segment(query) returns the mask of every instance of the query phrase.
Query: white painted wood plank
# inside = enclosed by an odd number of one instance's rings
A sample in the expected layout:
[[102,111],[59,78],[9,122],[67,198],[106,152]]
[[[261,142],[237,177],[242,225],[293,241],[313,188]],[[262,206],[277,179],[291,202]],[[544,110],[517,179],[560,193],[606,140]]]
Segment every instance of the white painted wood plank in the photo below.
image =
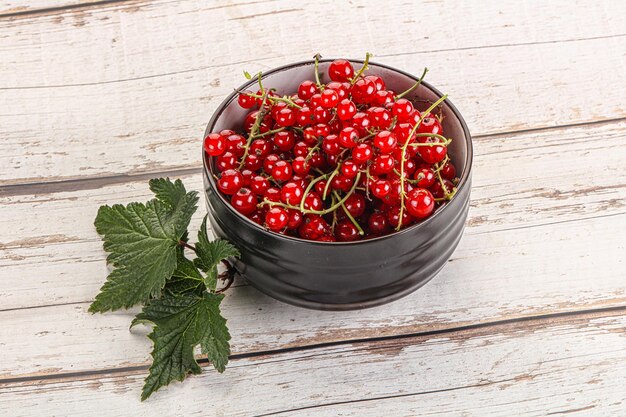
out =
[[[244,7],[212,8],[200,2],[156,2],[140,6],[116,6],[80,15],[73,11],[61,16],[38,18],[21,25],[11,22],[1,29],[9,35],[0,46],[0,101],[8,103],[0,112],[0,183],[9,184],[154,171],[199,165],[200,136],[211,113],[226,94],[241,82],[241,69],[259,70],[310,57],[314,51],[336,51],[336,39],[342,39],[341,55],[360,56],[367,50],[377,53],[380,61],[415,73],[427,64],[432,69],[428,79],[450,95],[466,117],[474,134],[481,134],[626,117],[622,102],[626,92],[626,67],[622,65],[626,49],[625,14],[601,5],[588,5],[586,15],[563,13],[570,8],[552,2],[531,7],[518,2],[477,8],[470,4],[432,4],[422,7],[418,31],[412,17],[416,12],[410,3],[374,10],[344,3],[332,6],[317,2],[292,11],[278,2],[256,2]],[[330,8],[345,16],[345,25],[335,25],[332,19],[320,18]],[[407,39],[399,43],[395,31],[386,30],[390,21],[397,30],[407,32]],[[302,26],[302,21],[325,25],[315,30]],[[229,42],[214,42],[215,32]],[[275,16],[267,13],[280,9],[285,12]],[[452,23],[461,18],[464,25]]]
[[[485,138],[475,141],[476,152],[471,208],[467,234],[481,233],[626,212],[626,166],[622,163],[626,157],[626,122]],[[152,197],[144,181],[105,186],[95,189],[31,195],[15,195],[2,198],[3,215],[0,219],[0,277],[0,297],[3,301],[3,309],[91,300],[103,281],[106,271],[101,243],[93,226],[93,219],[100,205],[145,200]],[[183,177],[188,188],[200,191],[203,187],[200,175]],[[476,240],[481,250],[490,247],[489,237]],[[196,228],[205,210],[203,203],[192,223]],[[13,276],[21,276],[21,280],[13,280]],[[621,224],[621,220],[614,220],[615,224]],[[26,268],[31,273],[24,275]]]
[[447,334],[387,341],[352,344],[235,360],[222,376],[207,368],[202,375],[164,389],[142,404],[138,398],[145,371],[131,371],[108,375],[89,375],[66,379],[6,383],[0,385],[0,408],[15,417],[40,414],[72,416],[83,415],[129,415],[138,416],[161,415],[212,415],[227,416],[260,415],[283,412],[279,415],[352,416],[410,415],[491,416],[539,416],[582,410],[581,415],[621,415],[626,413],[626,391],[622,388],[626,369],[626,316],[610,316],[569,318],[501,326]]
[[[248,286],[234,288],[228,292],[223,309],[233,336],[233,352],[239,354],[336,341],[446,329],[465,325],[551,313],[626,305],[626,284],[623,276],[626,241],[614,231],[626,229],[626,215],[516,230],[465,235],[451,261],[431,282],[410,296],[385,306],[359,311],[329,313],[302,309],[274,301]],[[150,349],[148,340],[141,334],[130,334],[128,327],[134,312],[119,312],[102,315],[87,314],[87,303],[0,312],[4,335],[21,334],[19,338],[4,337],[1,341],[4,361],[0,361],[0,378],[133,366],[147,363]],[[79,289],[87,287],[82,281],[102,282],[107,271],[104,265],[91,278],[80,273],[74,274],[70,264],[64,271]],[[92,294],[80,294],[88,299],[96,292],[95,285]],[[53,280],[54,276],[42,276],[41,280]]]

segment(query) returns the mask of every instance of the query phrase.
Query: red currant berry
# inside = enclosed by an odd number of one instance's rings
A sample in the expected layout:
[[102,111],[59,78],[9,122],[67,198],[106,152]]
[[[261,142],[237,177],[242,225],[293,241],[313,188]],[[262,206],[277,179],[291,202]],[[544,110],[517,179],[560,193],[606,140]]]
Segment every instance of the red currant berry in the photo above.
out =
[[322,106],[322,95],[319,93],[317,93],[313,95],[310,100],[310,106],[311,108],[315,108],[321,106]]
[[248,218],[254,222],[260,225],[263,225],[264,219],[264,213],[257,209],[255,211],[248,215]]
[[262,176],[258,175],[252,178],[250,183],[250,187],[251,191],[257,195],[264,195],[270,187],[270,183],[268,179]]
[[297,156],[301,156],[305,157],[308,155],[310,148],[309,150],[309,145],[305,142],[304,141],[300,141],[295,144],[293,150],[294,155],[297,157]]
[[289,217],[285,209],[278,207],[274,207],[269,210],[265,216],[265,223],[268,228],[272,231],[277,232],[285,228],[289,221]]
[[327,84],[327,89],[333,90],[337,92],[340,101],[347,97],[349,93],[349,84],[346,85],[346,84],[338,82],[332,82]]
[[236,133],[232,130],[228,129],[225,129],[219,132],[219,134],[225,138],[227,138],[231,135],[235,134]]
[[409,120],[414,109],[413,105],[408,99],[401,98],[394,103],[392,107],[392,115],[397,118],[398,122],[405,122]]
[[318,211],[322,210],[323,206],[323,203],[321,197],[315,192],[309,192],[304,199],[304,208],[307,210],[311,210]]
[[[398,123],[392,131],[395,135],[397,139],[399,144],[404,145],[407,141],[412,131],[413,127],[410,123]],[[414,136],[411,137],[414,138]]]
[[331,183],[331,187],[336,190],[344,191],[345,192],[349,191],[352,186],[354,182],[353,179],[348,178],[342,175],[337,175],[332,179]]
[[310,166],[308,162],[305,158],[306,157],[299,156],[294,159],[292,163],[293,172],[300,176],[307,176],[310,170]]
[[[438,199],[444,198],[447,194],[451,194],[455,188],[453,183],[447,179],[443,179],[443,188],[441,182],[437,181],[428,189],[434,197]],[[447,192],[444,192],[444,187]]]
[[336,113],[338,118],[343,121],[348,120],[354,116],[357,112],[357,108],[355,104],[349,99],[345,98],[338,104]]
[[284,109],[288,108],[288,107],[287,103],[280,101],[275,103],[274,103],[271,108],[270,114],[273,119],[276,119],[279,112]]
[[238,97],[238,103],[241,107],[245,109],[249,109],[255,106],[256,104],[256,98],[252,97],[248,94],[252,93],[251,91],[247,90],[244,92],[239,94]]
[[396,147],[398,142],[396,136],[392,132],[385,130],[381,130],[383,131],[378,132],[374,138],[374,146],[379,149],[381,154],[388,154],[392,152]]
[[263,163],[263,162],[262,158],[254,154],[248,154],[244,162],[244,166],[248,169],[252,171],[257,171],[262,167]]
[[443,178],[450,180],[454,179],[456,176],[456,169],[454,165],[450,162],[446,162],[441,169],[441,174]]
[[[447,147],[443,145],[436,145],[432,146],[422,146],[418,147],[418,152],[420,156],[426,163],[433,164],[440,162],[444,159],[447,154]],[[438,143],[441,141],[435,137],[418,137],[418,143]]]
[[288,182],[283,185],[281,192],[281,200],[286,204],[292,205],[294,206],[300,204],[303,197],[304,190],[302,186],[294,182]]
[[243,179],[242,184],[245,187],[250,188],[251,181],[254,176],[256,175],[252,170],[248,169],[242,169],[241,174]]
[[422,219],[429,216],[434,211],[435,201],[432,194],[426,189],[417,188],[412,190],[407,194],[406,203],[406,209],[411,215],[417,219]]
[[339,136],[332,134],[325,137],[322,142],[322,149],[326,154],[332,156],[337,155],[342,151],[341,146],[339,140]]
[[302,127],[307,126],[313,123],[313,111],[307,106],[303,106],[303,107],[297,110],[296,117],[296,122],[298,126]]
[[390,173],[394,169],[395,165],[395,159],[390,155],[378,155],[374,160],[372,166],[372,170],[375,175],[381,175]]
[[279,160],[274,163],[272,167],[271,171],[273,178],[277,181],[284,182],[290,180],[293,174],[292,165],[288,161]]
[[329,122],[331,120],[332,116],[331,112],[327,109],[321,106],[316,108],[313,111],[313,119],[314,123],[319,124],[325,124]]
[[400,218],[400,206],[390,206],[386,213],[387,217],[388,223],[392,228],[396,229],[401,222],[401,227],[406,227],[410,225],[413,221],[411,216],[406,209],[402,211],[402,218]]
[[216,161],[216,165],[219,171],[223,171],[234,168],[238,165],[237,158],[232,152],[225,152],[225,153],[217,157]]
[[350,160],[347,160],[342,163],[340,171],[342,175],[346,177],[351,179],[356,177],[359,171],[359,166],[354,162]]
[[359,232],[355,225],[349,220],[341,220],[337,225],[335,229],[335,235],[338,241],[345,242],[349,242],[359,240],[360,236]]
[[365,211],[366,204],[363,195],[356,193],[349,196],[344,203],[344,209],[351,215],[355,218],[360,217]]
[[271,155],[266,156],[264,161],[263,162],[263,168],[265,172],[271,175],[272,173],[273,167],[276,162],[280,160],[279,156],[275,154],[269,154]]
[[329,233],[329,226],[327,222],[320,216],[311,214],[307,214],[305,217],[298,230],[300,237],[311,240],[318,240]]
[[373,154],[371,146],[365,143],[359,143],[352,151],[352,158],[357,164],[361,164],[371,159]]
[[378,179],[373,185],[371,189],[372,194],[377,198],[382,199],[389,195],[391,191],[391,186],[388,180],[382,179]]
[[323,197],[324,196],[324,192],[326,189],[327,182],[326,180],[322,180],[316,183],[315,182],[314,188],[318,195],[322,196]]
[[367,111],[368,118],[370,118],[371,126],[375,128],[385,129],[391,126],[392,120],[391,115],[388,110],[381,107],[370,107]]
[[354,69],[352,65],[349,61],[342,59],[337,59],[332,62],[329,66],[328,70],[328,74],[331,80],[334,81],[342,82],[350,80],[354,74]]
[[279,202],[281,201],[281,197],[282,195],[281,190],[275,187],[271,187],[269,188],[268,188],[264,195],[264,198],[272,202]]
[[394,102],[394,100],[395,96],[393,91],[387,90],[380,90],[375,93],[374,98],[372,103],[377,106],[385,107],[390,104]]
[[318,92],[318,88],[316,83],[310,80],[306,80],[301,83],[298,88],[298,98],[305,100],[309,100],[312,96]]
[[366,113],[361,112],[357,112],[350,121],[351,126],[357,129],[359,133],[364,135],[367,131],[371,124],[370,120]]
[[331,89],[325,89],[321,94],[321,106],[325,108],[331,108],[336,107],[339,101],[339,96],[337,92]]
[[414,174],[414,178],[417,182],[417,186],[421,188],[429,188],[434,184],[435,180],[435,174],[431,168],[421,168],[416,170]]
[[219,134],[215,133],[211,133],[205,138],[204,143],[204,148],[205,152],[211,156],[218,156],[223,154],[226,150],[226,141],[224,137]]
[[339,137],[339,144],[345,148],[351,148],[356,146],[356,141],[359,137],[358,130],[353,127],[346,127],[340,132]]
[[287,225],[288,230],[289,229],[297,229],[300,225],[303,219],[303,215],[299,210],[291,209],[287,209],[287,211],[289,218]]
[[286,108],[279,110],[274,119],[276,124],[281,127],[285,127],[292,126],[296,121],[296,113],[290,108]]
[[330,129],[328,125],[324,124],[318,124],[314,127],[314,131],[316,139],[320,138],[324,138],[330,134]]
[[368,220],[368,224],[370,231],[376,234],[380,235],[385,234],[388,230],[388,224],[386,216],[383,213],[377,212],[370,215]]
[[223,193],[227,195],[232,195],[236,193],[243,185],[243,179],[242,174],[238,171],[234,169],[228,169],[222,173],[217,183],[218,189]]
[[373,81],[369,80],[366,78],[361,78],[355,82],[351,89],[351,93],[353,101],[358,104],[367,104],[372,101],[377,90],[376,85]]
[[374,75],[369,75],[364,78],[369,81],[373,82],[376,88],[376,91],[381,91],[386,89],[386,86],[384,81],[381,77]]
[[232,134],[227,137],[226,142],[226,151],[232,153],[237,156],[242,156],[245,152],[246,139],[242,136],[237,134]]
[[258,156],[262,158],[270,154],[272,150],[272,147],[268,140],[262,139],[255,139],[251,144],[249,148],[249,152]]
[[282,131],[274,134],[273,138],[273,142],[276,147],[281,151],[285,152],[289,151],[294,147],[295,141],[295,137],[293,131]]
[[419,126],[417,130],[418,133],[432,133],[441,135],[443,130],[441,124],[438,119],[434,117],[429,115],[423,119]]
[[250,214],[256,210],[257,206],[257,199],[250,189],[246,188],[240,188],[231,198],[231,205],[240,213],[246,215]]

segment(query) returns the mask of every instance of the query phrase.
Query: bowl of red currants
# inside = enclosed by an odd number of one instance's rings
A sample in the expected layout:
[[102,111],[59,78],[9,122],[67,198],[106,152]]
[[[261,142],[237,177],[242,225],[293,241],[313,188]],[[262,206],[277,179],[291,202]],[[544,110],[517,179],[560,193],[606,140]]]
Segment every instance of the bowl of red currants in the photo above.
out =
[[240,249],[241,258],[234,261],[234,268],[254,287],[276,299],[303,307],[325,310],[351,310],[380,305],[407,295],[426,283],[442,269],[461,239],[469,207],[473,153],[470,132],[461,115],[447,97],[423,80],[427,70],[418,76],[381,64],[370,62],[368,53],[365,60],[315,59],[288,65],[254,75],[244,74],[248,80],[221,103],[208,124],[203,145],[204,179],[210,223],[216,235],[228,239]]

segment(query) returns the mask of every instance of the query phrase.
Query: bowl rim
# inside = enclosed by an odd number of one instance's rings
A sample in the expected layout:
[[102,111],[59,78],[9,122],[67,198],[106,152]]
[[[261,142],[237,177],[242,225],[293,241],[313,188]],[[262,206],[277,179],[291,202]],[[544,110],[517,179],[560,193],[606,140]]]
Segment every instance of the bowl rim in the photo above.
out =
[[[230,211],[238,218],[249,224],[260,232],[267,234],[273,238],[285,240],[293,243],[318,245],[323,246],[341,246],[362,245],[387,240],[413,231],[430,223],[450,206],[450,202],[454,201],[460,190],[470,181],[473,159],[473,146],[471,134],[465,120],[448,97],[442,103],[447,105],[460,123],[466,139],[467,149],[464,168],[457,186],[457,192],[450,201],[424,220],[401,230],[385,235],[369,239],[349,242],[322,242],[284,235],[268,230],[235,210],[219,191],[212,174],[212,160],[207,155],[203,148],[203,141],[201,141],[203,168],[203,172],[209,183],[212,190],[226,207]],[[211,129],[224,111],[226,107],[232,103],[238,95],[238,91],[242,91],[257,83],[257,78],[252,78],[233,91],[224,99],[213,113],[206,127],[204,137],[211,133]],[[269,75],[289,70],[306,65],[311,65],[315,63],[315,59],[311,59],[279,66],[263,72],[262,79]],[[419,77],[391,66],[370,61],[368,65],[380,67],[398,73],[418,82]],[[363,64],[364,60],[343,58],[324,58],[318,60],[319,63],[331,62],[337,59],[344,59],[352,63]],[[439,98],[443,97],[442,93],[425,80],[420,84],[427,88]]]

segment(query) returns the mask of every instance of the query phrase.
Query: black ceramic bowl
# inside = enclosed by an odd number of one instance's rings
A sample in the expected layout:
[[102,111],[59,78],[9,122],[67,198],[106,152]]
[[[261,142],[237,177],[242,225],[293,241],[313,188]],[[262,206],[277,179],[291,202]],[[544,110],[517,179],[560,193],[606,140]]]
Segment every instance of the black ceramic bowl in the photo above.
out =
[[[321,310],[342,310],[359,309],[387,303],[410,293],[426,283],[438,273],[448,260],[461,238],[469,206],[472,158],[473,154],[470,133],[462,117],[450,101],[442,102],[444,135],[453,139],[448,151],[461,177],[457,193],[449,202],[424,221],[393,234],[369,240],[346,243],[326,243],[303,240],[270,232],[236,212],[218,191],[211,172],[216,172],[212,158],[204,157],[204,180],[210,221],[216,236],[228,239],[240,249],[242,258],[235,263],[236,270],[252,285],[269,296],[294,305]],[[313,77],[314,61],[306,61],[277,68],[265,73],[263,83],[266,88],[276,88],[279,94],[290,94],[296,91],[300,82]],[[227,129],[240,130],[246,111],[238,106],[234,92],[222,102],[208,124],[206,133]],[[370,63],[368,74],[379,75],[385,79],[387,87],[397,92],[404,91],[416,82],[416,77],[385,65]],[[423,110],[443,95],[426,82],[407,97],[416,100],[418,109]],[[243,84],[240,89],[258,90],[255,80]],[[320,72],[326,74],[330,60],[322,60],[320,64]],[[359,68],[363,61],[353,60],[354,68]]]

